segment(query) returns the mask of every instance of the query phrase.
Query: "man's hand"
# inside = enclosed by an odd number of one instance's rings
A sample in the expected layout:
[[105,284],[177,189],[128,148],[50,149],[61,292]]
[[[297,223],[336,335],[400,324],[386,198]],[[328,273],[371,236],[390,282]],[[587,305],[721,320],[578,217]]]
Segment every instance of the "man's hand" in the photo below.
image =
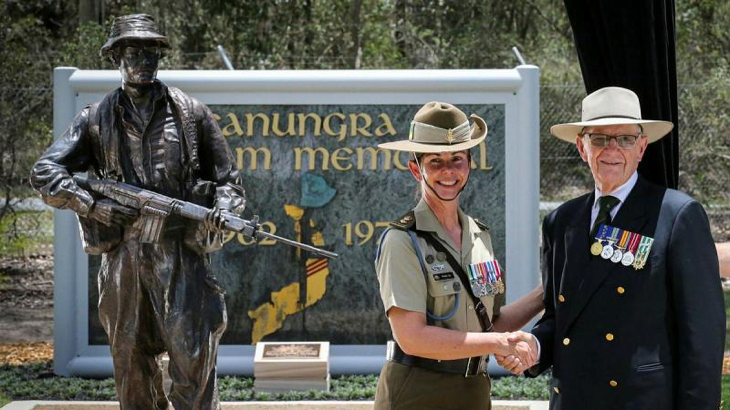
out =
[[519,331],[512,333],[504,333],[503,349],[493,354],[497,359],[497,363],[501,366],[515,374],[523,373],[527,368],[534,366],[538,359],[537,354],[537,343],[533,335]]
[[512,343],[525,343],[529,345],[530,351],[535,356],[530,356],[530,360],[525,360],[518,354],[500,355],[495,353],[495,357],[499,365],[516,375],[520,374],[536,364],[539,359],[537,355],[537,342],[534,336],[528,333],[522,332],[516,332],[508,337],[508,341]]
[[113,200],[106,198],[104,198],[99,200],[95,201],[94,206],[87,216],[89,219],[93,219],[107,226],[116,225],[123,226],[130,225],[139,215],[137,210],[122,205]]

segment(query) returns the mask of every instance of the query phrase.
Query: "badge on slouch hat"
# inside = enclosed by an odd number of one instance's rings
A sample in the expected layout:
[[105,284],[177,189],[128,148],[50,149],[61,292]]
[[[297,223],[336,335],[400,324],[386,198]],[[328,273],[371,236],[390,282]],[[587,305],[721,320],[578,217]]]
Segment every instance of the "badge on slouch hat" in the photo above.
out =
[[[424,105],[416,114],[410,126],[409,139],[378,144],[379,148],[402,151],[421,153],[433,153],[454,152],[467,150],[479,144],[487,137],[487,124],[483,119],[473,114],[469,117],[454,105],[442,102],[432,101]],[[470,125],[469,118],[473,120]]]
[[595,240],[590,249],[591,254],[595,256],[600,256],[605,259],[610,260],[614,263],[620,263],[625,266],[633,266],[637,271],[644,267],[649,255],[654,240],[655,239],[605,224],[600,224]]
[[476,297],[489,296],[493,296],[504,293],[505,289],[504,282],[502,278],[503,272],[497,260],[492,260],[468,265],[467,273],[468,271],[470,285],[473,292]]

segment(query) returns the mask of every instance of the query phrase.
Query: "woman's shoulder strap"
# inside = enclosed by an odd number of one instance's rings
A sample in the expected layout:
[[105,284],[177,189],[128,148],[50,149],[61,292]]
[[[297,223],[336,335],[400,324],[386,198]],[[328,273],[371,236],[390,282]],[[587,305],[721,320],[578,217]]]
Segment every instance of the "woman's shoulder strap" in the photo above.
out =
[[390,226],[397,229],[401,230],[406,231],[414,229],[416,221],[414,212],[415,211],[411,210],[399,218],[395,220],[390,222]]
[[481,230],[485,232],[489,232],[489,229],[487,225],[481,221],[475,218],[473,219],[475,223]]

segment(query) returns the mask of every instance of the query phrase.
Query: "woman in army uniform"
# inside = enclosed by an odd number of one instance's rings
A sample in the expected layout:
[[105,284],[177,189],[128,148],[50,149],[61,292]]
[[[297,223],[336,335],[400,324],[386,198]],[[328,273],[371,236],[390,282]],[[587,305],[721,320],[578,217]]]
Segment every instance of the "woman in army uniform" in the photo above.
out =
[[414,209],[392,224],[382,237],[375,262],[382,300],[396,343],[389,343],[388,361],[381,372],[375,400],[375,409],[422,409],[427,408],[490,409],[490,381],[486,371],[488,354],[512,356],[524,366],[533,366],[538,354],[535,338],[524,332],[498,333],[520,329],[542,309],[542,291],[538,288],[515,303],[504,307],[504,287],[499,266],[494,257],[490,236],[486,227],[460,210],[458,199],[469,178],[471,157],[469,150],[484,140],[487,133],[486,123],[474,114],[472,125],[462,111],[450,104],[430,101],[420,109],[412,121],[409,140],[380,144],[380,148],[411,152],[410,170],[420,186],[421,200]]

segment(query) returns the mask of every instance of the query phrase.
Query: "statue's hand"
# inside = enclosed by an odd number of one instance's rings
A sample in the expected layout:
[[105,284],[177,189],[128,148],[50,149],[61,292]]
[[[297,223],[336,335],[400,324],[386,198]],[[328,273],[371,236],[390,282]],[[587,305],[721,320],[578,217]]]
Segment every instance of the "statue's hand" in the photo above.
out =
[[107,226],[116,225],[123,226],[131,224],[137,217],[139,215],[137,210],[122,205],[111,199],[104,198],[96,201],[92,209],[87,217],[95,220]]
[[202,225],[202,229],[203,228],[212,233],[218,233],[222,232],[224,227],[227,220],[230,220],[231,217],[235,217],[235,215],[226,209],[222,209],[216,206],[207,213]]

